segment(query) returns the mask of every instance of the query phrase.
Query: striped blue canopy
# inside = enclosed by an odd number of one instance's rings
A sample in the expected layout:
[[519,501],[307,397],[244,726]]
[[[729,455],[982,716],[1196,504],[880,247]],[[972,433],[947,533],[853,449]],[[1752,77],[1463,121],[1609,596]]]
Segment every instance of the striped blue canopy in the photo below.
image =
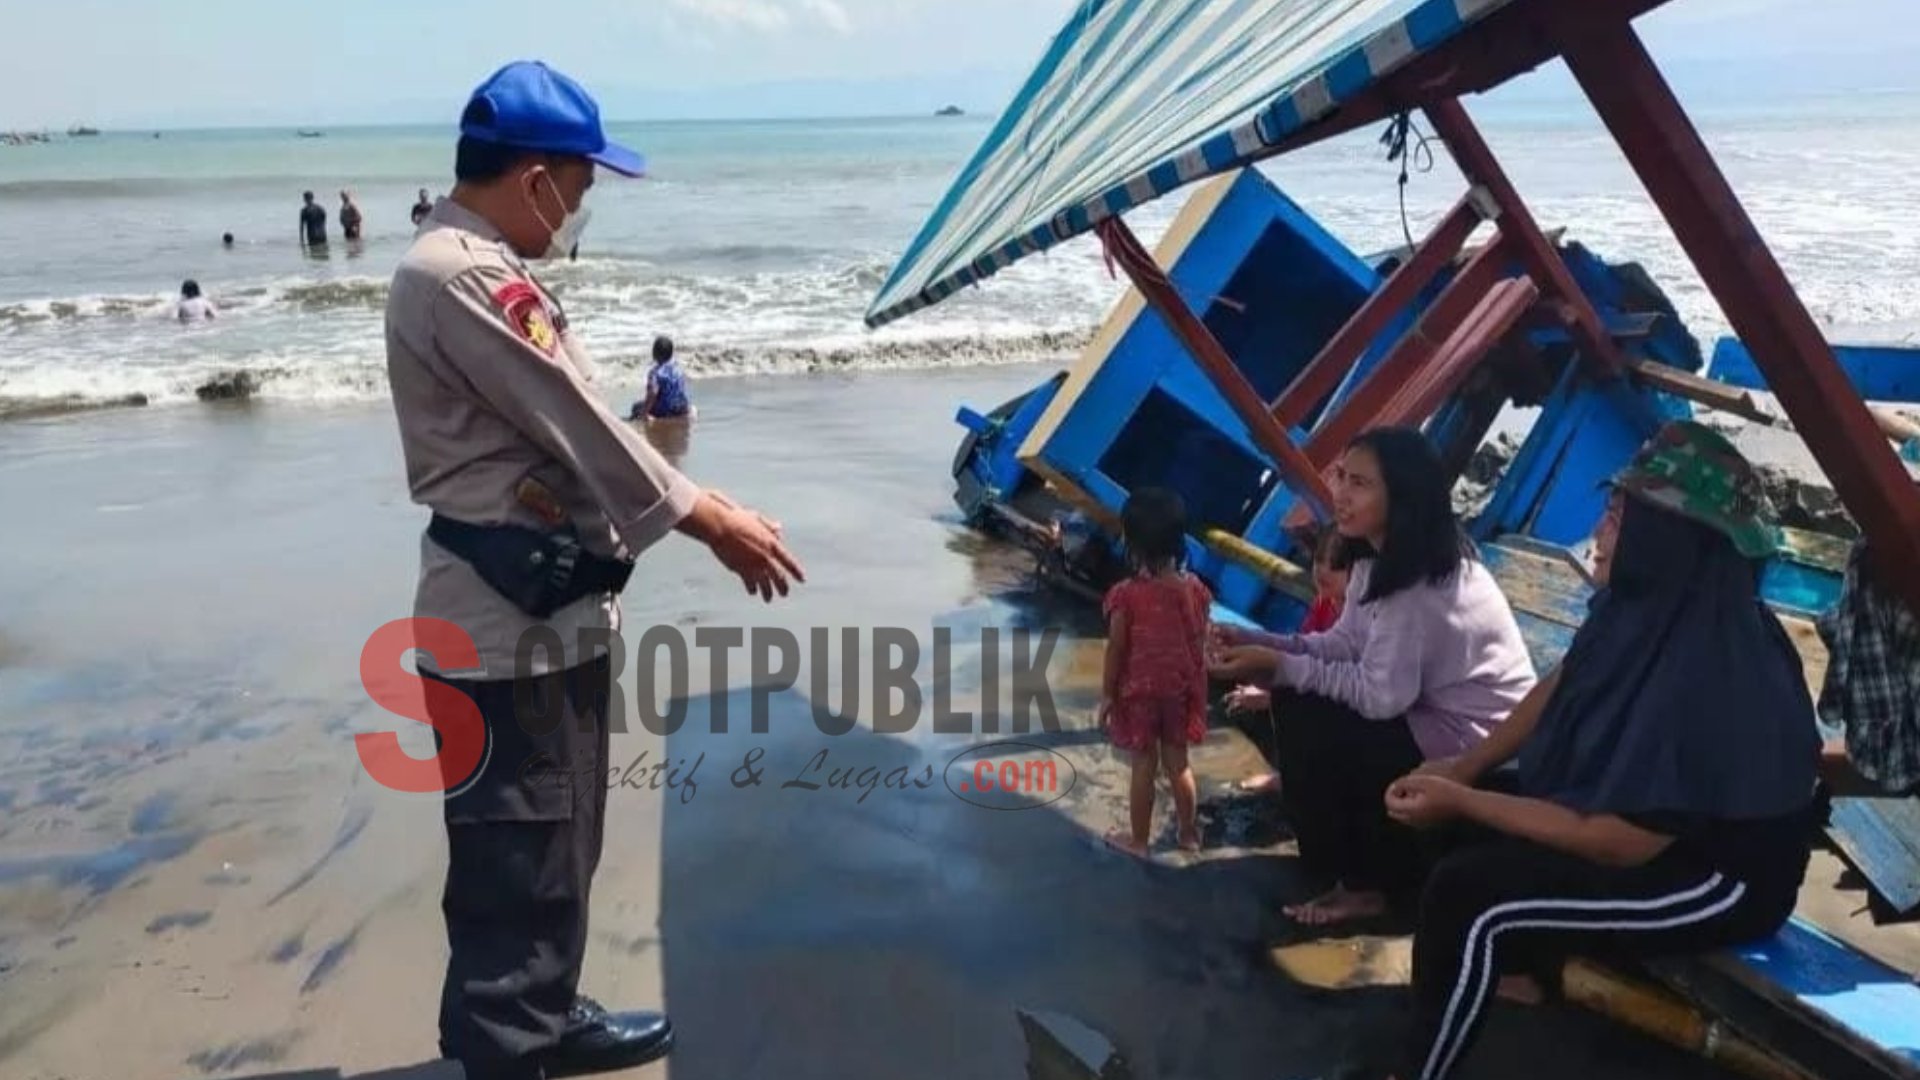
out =
[[865,321],[876,327],[933,304],[1023,258],[1089,230],[1100,221],[1196,180],[1245,165],[1413,59],[1512,2],[1508,0],[1081,0],[1031,76],[934,211],[873,302]]

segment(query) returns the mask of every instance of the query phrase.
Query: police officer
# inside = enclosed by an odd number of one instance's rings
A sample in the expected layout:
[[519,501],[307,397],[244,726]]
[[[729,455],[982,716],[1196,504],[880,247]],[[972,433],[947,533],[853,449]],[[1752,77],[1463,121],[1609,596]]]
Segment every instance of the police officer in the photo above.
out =
[[425,647],[419,658],[436,731],[477,710],[487,736],[478,771],[441,759],[450,789],[444,814],[450,858],[443,903],[451,953],[439,1011],[442,1053],[461,1062],[470,1080],[534,1080],[630,1067],[666,1054],[672,1029],[659,1013],[610,1013],[576,993],[586,941],[590,883],[600,855],[608,754],[609,644],[619,619],[616,598],[639,554],[675,530],[706,545],[753,592],[770,601],[804,576],[775,523],[702,489],[670,467],[640,434],[609,411],[591,387],[589,360],[558,305],[522,260],[564,257],[578,242],[597,166],[629,177],[643,174],[640,155],[606,140],[595,102],[576,82],[536,62],[503,67],[475,92],[462,117],[453,193],[435,205],[392,281],[386,331],[389,374],[413,500],[434,511],[423,545],[414,615],[458,626],[473,648],[437,658]]

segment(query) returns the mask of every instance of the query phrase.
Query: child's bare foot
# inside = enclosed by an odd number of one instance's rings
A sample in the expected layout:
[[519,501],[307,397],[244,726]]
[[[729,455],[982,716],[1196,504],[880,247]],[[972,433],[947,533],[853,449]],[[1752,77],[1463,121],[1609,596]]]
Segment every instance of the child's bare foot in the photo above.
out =
[[1203,847],[1202,838],[1198,830],[1193,830],[1181,833],[1178,843],[1181,850],[1188,853],[1198,853]]
[[1343,885],[1336,884],[1331,890],[1304,903],[1283,906],[1282,911],[1288,918],[1299,919],[1302,913],[1315,906],[1333,901],[1345,895],[1346,891]]
[[1259,794],[1279,791],[1280,779],[1277,773],[1267,773],[1235,784],[1234,789],[1237,794]]
[[1149,854],[1148,846],[1134,839],[1130,832],[1116,829],[1108,832],[1104,838],[1104,843],[1109,847],[1137,858],[1146,858]]
[[1304,904],[1283,908],[1284,913],[1302,925],[1318,927],[1330,927],[1340,924],[1379,916],[1387,911],[1386,895],[1376,891],[1350,891],[1343,885],[1336,885],[1331,891]]

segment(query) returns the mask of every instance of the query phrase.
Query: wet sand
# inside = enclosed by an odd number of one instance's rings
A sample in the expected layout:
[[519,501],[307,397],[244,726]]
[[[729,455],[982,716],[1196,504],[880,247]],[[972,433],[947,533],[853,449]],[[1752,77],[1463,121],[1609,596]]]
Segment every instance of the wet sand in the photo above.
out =
[[[975,709],[982,693],[979,630],[1058,627],[1062,634],[1048,671],[1062,730],[1019,738],[1061,754],[1076,779],[1064,798],[1014,811],[962,802],[944,783],[947,762],[993,735],[821,733],[808,683],[769,697],[769,732],[753,734],[746,665],[718,687],[694,664],[685,726],[663,739],[633,722],[613,740],[616,763],[701,762],[696,790],[613,789],[584,989],[613,1005],[668,1005],[681,1039],[672,1061],[636,1076],[1018,1078],[1028,1057],[1016,1009],[1067,1014],[1110,1040],[1138,1078],[1311,1077],[1392,1040],[1405,998],[1392,989],[1330,994],[1296,986],[1272,968],[1268,948],[1296,938],[1276,910],[1306,890],[1284,846],[1217,847],[1195,862],[1169,855],[1147,865],[1100,849],[1095,838],[1124,817],[1125,770],[1091,730],[1100,630],[1081,606],[1031,591],[1024,558],[962,529],[949,500],[955,405],[993,406],[1044,374],[1018,369],[708,382],[697,388],[701,418],[681,448],[690,473],[782,519],[813,580],[787,604],[762,608],[685,540],[652,551],[625,597],[629,643],[648,625],[766,627],[856,627],[950,628],[958,645],[948,688],[958,709]],[[417,752],[426,729],[382,713],[358,685],[359,651],[375,627],[408,614],[422,512],[407,503],[389,409],[252,406],[153,409],[0,425],[0,534],[8,560],[0,601],[0,1074],[23,1080],[428,1074],[444,946],[437,901],[444,856],[436,801],[381,789],[358,765],[351,734],[396,729]],[[1499,1009],[1466,1077],[1536,1077],[1549,1054],[1563,1080],[1608,1076],[1695,1077],[1714,1072],[1583,1015]],[[830,766],[943,777],[927,788],[873,791],[783,788],[825,750]],[[1221,731],[1196,755],[1206,795],[1256,769],[1244,739]],[[765,782],[737,789],[731,774],[757,749]],[[729,734],[713,734],[708,718],[719,700],[731,704]]]

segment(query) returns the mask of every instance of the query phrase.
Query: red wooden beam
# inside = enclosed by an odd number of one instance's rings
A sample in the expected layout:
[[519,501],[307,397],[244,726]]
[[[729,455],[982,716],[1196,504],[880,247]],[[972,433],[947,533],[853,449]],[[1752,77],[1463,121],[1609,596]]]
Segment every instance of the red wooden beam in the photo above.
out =
[[1487,356],[1528,313],[1539,296],[1538,286],[1528,278],[1515,278],[1497,282],[1435,357],[1424,368],[1419,378],[1408,383],[1379,417],[1382,424],[1417,424],[1423,422],[1458,388],[1472,370]]
[[1319,424],[1307,446],[1307,454],[1316,469],[1326,469],[1358,434],[1377,424],[1381,412],[1407,382],[1418,377],[1421,370],[1502,277],[1507,259],[1504,242],[1496,242],[1479,251],[1457,274],[1401,340],[1389,352],[1337,411]]
[[1584,26],[1565,40],[1568,65],[1647,189],[1814,456],[1865,533],[1885,579],[1896,586],[1914,610],[1920,611],[1920,493],[1880,432],[1870,412],[1834,358],[1833,353],[1631,26],[1624,21],[1601,27]]
[[1245,423],[1254,441],[1274,459],[1291,488],[1324,519],[1331,504],[1331,494],[1319,472],[1273,417],[1266,404],[1217,339],[1180,296],[1163,271],[1120,216],[1105,219],[1095,226],[1103,242],[1135,286],[1157,311]]
[[1561,0],[1513,0],[1472,28],[1436,48],[1419,55],[1323,117],[1260,152],[1257,160],[1283,155],[1444,99],[1459,98],[1488,90],[1555,59],[1561,52],[1559,29],[1571,8],[1578,8],[1580,17],[1602,20],[1630,20],[1665,4],[1669,0],[1583,0],[1577,5]]
[[1572,318],[1569,329],[1587,357],[1609,375],[1625,371],[1624,358],[1588,299],[1574,280],[1560,256],[1540,228],[1458,99],[1447,99],[1426,104],[1426,114],[1469,182],[1483,186],[1500,209],[1499,227],[1512,246],[1513,254],[1545,294],[1567,304]]
[[[1421,424],[1449,395],[1453,394],[1486,355],[1532,310],[1539,294],[1537,286],[1528,278],[1511,278],[1495,282],[1480,296],[1478,303],[1433,355],[1405,383],[1391,389],[1392,397],[1354,433],[1380,426]],[[1296,511],[1283,519],[1282,530],[1290,533],[1309,524],[1304,515]],[[1332,454],[1340,453],[1350,438],[1332,447]]]
[[1463,197],[1406,261],[1363,304],[1285,390],[1272,406],[1273,417],[1287,431],[1303,423],[1314,407],[1330,395],[1368,347],[1395,316],[1402,312],[1463,246],[1482,219],[1469,197]]

